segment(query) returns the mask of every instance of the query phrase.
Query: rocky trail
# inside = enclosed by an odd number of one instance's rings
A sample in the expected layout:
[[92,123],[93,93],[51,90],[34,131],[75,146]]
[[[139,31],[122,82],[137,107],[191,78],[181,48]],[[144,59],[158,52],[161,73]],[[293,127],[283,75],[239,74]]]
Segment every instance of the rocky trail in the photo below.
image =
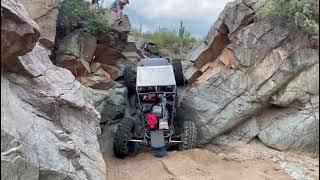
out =
[[[274,20],[260,19],[256,16],[257,12],[269,0],[238,0],[228,3],[208,32],[203,42],[193,49],[182,63],[186,85],[179,92],[179,106],[177,110],[177,120],[193,121],[198,126],[201,148],[187,151],[171,151],[165,158],[157,159],[146,148],[135,156],[131,156],[124,159],[116,159],[112,152],[114,135],[119,123],[129,117],[138,118],[132,106],[133,99],[128,98],[130,93],[124,82],[124,68],[133,67],[143,58],[137,52],[137,45],[130,37],[131,24],[127,15],[121,27],[114,23],[114,17],[109,9],[105,9],[101,18],[108,21],[104,26],[109,27],[115,38],[85,33],[76,28],[65,27],[58,19],[66,15],[59,10],[58,1],[36,0],[1,0],[1,179],[10,180],[176,180],[272,180],[319,180],[319,44],[312,43],[305,34],[296,29],[290,27],[281,19]],[[93,11],[98,8],[89,2],[76,1],[84,4],[83,10]],[[63,28],[71,29],[67,34]]]
[[225,147],[210,145],[203,148],[180,152],[175,151],[169,152],[168,156],[160,159],[154,157],[150,152],[144,151],[140,153],[136,156],[132,156],[125,159],[117,159],[111,154],[104,154],[107,170],[107,179],[110,180],[173,180],[191,180],[195,179],[202,180],[227,180],[231,179],[244,180],[252,179],[257,180],[287,180],[298,179],[305,180],[310,179],[319,180],[319,164],[317,160],[305,155],[298,155],[294,153],[284,153],[267,148],[256,141],[249,144],[237,145],[233,147]]

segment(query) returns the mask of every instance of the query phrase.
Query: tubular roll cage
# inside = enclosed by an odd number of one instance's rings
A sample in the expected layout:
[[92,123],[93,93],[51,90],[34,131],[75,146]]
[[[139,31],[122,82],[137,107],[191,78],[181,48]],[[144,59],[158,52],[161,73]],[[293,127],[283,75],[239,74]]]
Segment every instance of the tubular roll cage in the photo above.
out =
[[[141,100],[141,96],[142,97],[146,95],[160,95],[160,94],[167,98],[168,95],[172,95],[173,100],[172,101],[168,100],[166,102],[166,106],[167,104],[171,106],[172,106],[172,110],[170,118],[170,126],[169,130],[163,130],[165,135],[164,134],[164,138],[169,138],[168,141],[168,143],[181,143],[181,141],[172,140],[172,137],[174,133],[174,126],[173,124],[174,118],[176,115],[176,108],[174,107],[176,103],[176,101],[177,89],[175,85],[171,85],[173,90],[172,92],[158,91],[161,87],[165,87],[163,86],[155,86],[155,92],[143,93],[145,92],[139,92],[140,88],[145,88],[149,86],[141,87],[136,87],[137,96],[139,107],[139,111],[141,112],[141,105],[144,104]],[[149,143],[148,139],[152,138],[151,137],[149,134],[149,133],[145,127],[145,118],[142,112],[141,114],[140,112],[140,118],[143,120],[144,132],[143,140],[139,139],[133,139],[129,141],[133,142],[137,142],[147,144]]]

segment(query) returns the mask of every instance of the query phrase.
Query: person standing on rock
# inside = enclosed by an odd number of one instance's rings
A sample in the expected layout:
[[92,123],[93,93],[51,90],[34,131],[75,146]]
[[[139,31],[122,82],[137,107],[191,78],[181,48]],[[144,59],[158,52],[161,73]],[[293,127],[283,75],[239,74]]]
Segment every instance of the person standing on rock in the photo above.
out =
[[97,2],[100,0],[92,0],[92,4],[98,4],[96,5],[100,4]]
[[116,23],[117,21],[119,25],[120,24],[122,23],[122,10],[123,10],[125,5],[129,4],[129,0],[115,0],[112,4],[110,9],[115,13],[116,13],[116,18],[117,16]]

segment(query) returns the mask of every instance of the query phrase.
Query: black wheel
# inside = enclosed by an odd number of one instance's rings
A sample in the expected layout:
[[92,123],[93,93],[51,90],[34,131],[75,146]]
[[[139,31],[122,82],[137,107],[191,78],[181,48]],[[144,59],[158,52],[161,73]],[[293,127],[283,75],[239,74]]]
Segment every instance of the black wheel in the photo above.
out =
[[195,123],[191,121],[185,121],[183,124],[181,135],[181,138],[182,142],[180,145],[179,149],[182,150],[186,150],[193,149],[198,147],[198,143],[199,139],[198,140],[199,134],[198,136],[198,131],[197,127]]
[[129,141],[132,137],[132,132],[134,127],[134,123],[133,120],[129,119],[124,119],[120,124],[115,134],[113,145],[113,150],[116,157],[120,158],[124,158],[129,155],[131,145]]
[[124,69],[124,81],[126,86],[127,86],[129,93],[135,93],[136,83],[136,74],[134,70],[132,68],[128,67]]
[[174,71],[175,79],[178,86],[183,86],[185,83],[185,79],[184,77],[182,65],[180,60],[174,60],[173,59],[172,64]]

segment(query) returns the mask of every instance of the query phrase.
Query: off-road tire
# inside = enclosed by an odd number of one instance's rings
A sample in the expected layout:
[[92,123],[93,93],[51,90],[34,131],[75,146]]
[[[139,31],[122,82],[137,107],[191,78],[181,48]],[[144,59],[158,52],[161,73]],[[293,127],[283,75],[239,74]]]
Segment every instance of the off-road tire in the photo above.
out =
[[130,119],[124,119],[120,124],[115,134],[113,145],[113,149],[115,156],[122,159],[129,155],[129,141],[132,137],[132,133],[134,126],[134,121]]
[[185,84],[185,80],[183,72],[182,63],[181,65],[181,60],[173,60],[172,63],[173,68],[176,82],[178,86],[183,86]]
[[182,143],[180,145],[179,149],[182,150],[187,150],[197,148],[199,143],[199,136],[197,127],[195,123],[191,121],[185,121],[183,124],[182,128],[181,139]]
[[124,69],[124,73],[123,78],[124,76],[124,82],[128,89],[128,92],[131,93],[135,93],[136,83],[136,72],[130,67],[128,67]]

